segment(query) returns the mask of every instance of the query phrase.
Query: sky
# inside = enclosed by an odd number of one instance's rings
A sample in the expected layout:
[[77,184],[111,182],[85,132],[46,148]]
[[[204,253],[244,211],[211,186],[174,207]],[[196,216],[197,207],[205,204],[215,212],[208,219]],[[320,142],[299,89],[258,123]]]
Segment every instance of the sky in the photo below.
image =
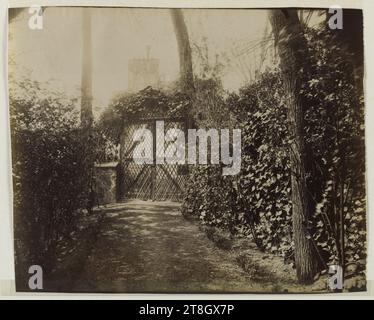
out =
[[[142,58],[146,56],[146,47],[150,46],[150,57],[159,59],[160,75],[164,81],[169,82],[177,79],[179,70],[178,49],[169,10],[165,9],[121,8],[89,8],[92,12],[93,80],[93,104],[95,110],[103,110],[115,94],[128,89],[128,60],[134,58]],[[43,14],[43,30],[31,30],[28,26],[28,21],[31,15],[26,10],[9,24],[9,55],[14,64],[9,67],[16,77],[28,71],[33,79],[41,82],[52,81],[54,86],[70,95],[79,95],[81,76],[82,34],[81,30],[82,10],[88,9],[77,7],[48,7]],[[256,52],[248,51],[254,44],[258,43],[269,30],[269,25],[266,10],[241,9],[184,9],[184,15],[192,46],[206,43],[211,57],[217,55],[229,57],[230,61],[221,60],[225,65],[222,76],[223,86],[230,91],[237,90],[248,78],[246,67],[238,64],[238,59],[232,59],[234,52],[244,51],[242,62],[251,70],[257,60]]]

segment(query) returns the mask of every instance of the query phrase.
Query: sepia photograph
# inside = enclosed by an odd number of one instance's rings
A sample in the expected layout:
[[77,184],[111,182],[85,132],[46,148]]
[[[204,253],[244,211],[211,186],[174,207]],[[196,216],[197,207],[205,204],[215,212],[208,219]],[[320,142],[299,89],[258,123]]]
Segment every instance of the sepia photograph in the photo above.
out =
[[80,293],[167,293],[174,294],[247,293],[307,294],[367,292],[367,248],[363,13],[361,9],[348,9],[337,6],[322,8],[165,8],[46,6],[8,8],[8,84],[11,151],[15,280],[17,292]]

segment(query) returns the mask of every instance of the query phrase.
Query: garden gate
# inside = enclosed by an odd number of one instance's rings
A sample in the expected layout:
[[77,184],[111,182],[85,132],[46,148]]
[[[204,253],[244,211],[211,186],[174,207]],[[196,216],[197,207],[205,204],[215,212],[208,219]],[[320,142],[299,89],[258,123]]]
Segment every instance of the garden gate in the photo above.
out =
[[[164,127],[165,133],[170,129],[175,128],[180,129],[186,134],[186,120],[183,118],[154,118],[150,119],[140,119],[127,123],[124,128],[121,138],[121,148],[120,152],[121,162],[121,167],[120,188],[123,199],[132,199],[155,200],[162,201],[166,200],[177,201],[181,201],[184,193],[185,184],[187,169],[186,165],[172,164],[156,164],[156,148],[159,147],[156,143],[156,121],[164,121]],[[139,164],[134,161],[134,152],[135,148],[140,142],[134,141],[133,136],[136,129],[149,129],[152,133],[152,142],[145,146],[153,156],[153,164]],[[172,155],[167,154],[167,145],[165,145],[165,158]]]

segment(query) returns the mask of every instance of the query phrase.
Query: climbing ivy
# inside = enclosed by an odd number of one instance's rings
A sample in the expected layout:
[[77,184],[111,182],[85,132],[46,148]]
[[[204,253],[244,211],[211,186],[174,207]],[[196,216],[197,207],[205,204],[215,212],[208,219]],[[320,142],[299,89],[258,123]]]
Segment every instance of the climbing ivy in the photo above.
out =
[[127,92],[120,94],[113,98],[109,106],[105,110],[98,121],[97,128],[106,137],[115,144],[119,143],[120,136],[123,130],[123,126],[128,122],[138,119],[161,117],[178,117],[185,116],[188,110],[191,106],[190,100],[186,94],[174,89],[164,90],[155,89],[151,87],[148,87],[136,93],[129,93]]
[[[365,165],[363,100],[356,88],[349,54],[340,45],[329,45],[335,43],[333,34],[321,30],[305,30],[307,37],[312,64],[302,71],[304,82],[300,95],[308,106],[305,115],[305,134],[308,155],[312,168],[307,178],[307,188],[312,200],[312,216],[307,226],[309,239],[313,243],[322,271],[330,264],[354,265],[353,271],[358,273],[365,269],[366,243]],[[293,173],[289,162],[291,137],[287,129],[287,102],[280,71],[275,69],[264,73],[253,83],[242,88],[237,93],[218,97],[219,104],[223,100],[229,113],[226,118],[235,118],[235,126],[242,129],[242,169],[239,175],[232,177],[223,177],[218,166],[198,167],[191,171],[185,200],[182,207],[184,216],[199,218],[203,224],[226,229],[253,238],[260,249],[282,255],[286,261],[293,263],[292,217],[291,187],[290,180]],[[209,125],[216,128],[218,124],[213,120]]]

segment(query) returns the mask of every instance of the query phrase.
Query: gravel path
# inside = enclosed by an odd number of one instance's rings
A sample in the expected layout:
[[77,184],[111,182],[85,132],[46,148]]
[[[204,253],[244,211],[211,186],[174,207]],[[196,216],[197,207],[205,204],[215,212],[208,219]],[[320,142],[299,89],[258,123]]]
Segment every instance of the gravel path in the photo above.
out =
[[87,292],[193,292],[249,292],[272,291],[262,284],[254,282],[232,259],[226,251],[217,249],[195,223],[184,219],[181,214],[178,205],[174,203],[142,201],[138,201],[116,204],[104,209],[105,215],[97,240],[72,291]]

